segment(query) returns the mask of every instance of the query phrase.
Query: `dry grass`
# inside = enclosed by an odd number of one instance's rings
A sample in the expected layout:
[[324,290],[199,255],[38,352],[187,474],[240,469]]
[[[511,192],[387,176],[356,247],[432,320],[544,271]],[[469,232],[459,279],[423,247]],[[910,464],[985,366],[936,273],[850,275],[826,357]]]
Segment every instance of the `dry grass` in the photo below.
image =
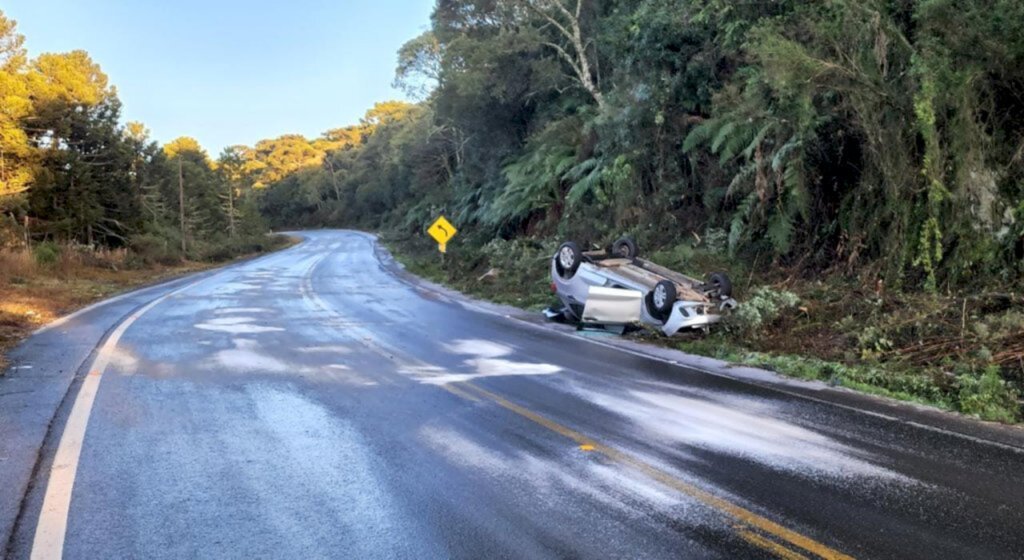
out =
[[125,250],[93,250],[77,247],[63,247],[55,261],[47,264],[39,263],[32,252],[25,250],[0,250],[0,376],[5,369],[4,352],[19,342],[35,329],[79,308],[122,291],[176,275],[205,269],[214,265],[206,263],[184,263],[173,266],[132,267],[131,254]]

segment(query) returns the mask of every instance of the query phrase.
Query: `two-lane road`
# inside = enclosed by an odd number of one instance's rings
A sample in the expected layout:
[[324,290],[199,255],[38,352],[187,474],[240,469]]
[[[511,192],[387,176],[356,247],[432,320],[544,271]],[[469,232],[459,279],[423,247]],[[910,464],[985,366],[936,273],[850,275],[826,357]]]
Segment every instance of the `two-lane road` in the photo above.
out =
[[404,282],[378,261],[373,238],[356,232],[309,232],[300,246],[206,276],[136,310],[113,331],[60,410],[9,551],[13,558],[64,556],[68,558],[679,558],[718,557],[1021,558],[1024,554],[1024,452],[929,430],[623,352],[478,311]]

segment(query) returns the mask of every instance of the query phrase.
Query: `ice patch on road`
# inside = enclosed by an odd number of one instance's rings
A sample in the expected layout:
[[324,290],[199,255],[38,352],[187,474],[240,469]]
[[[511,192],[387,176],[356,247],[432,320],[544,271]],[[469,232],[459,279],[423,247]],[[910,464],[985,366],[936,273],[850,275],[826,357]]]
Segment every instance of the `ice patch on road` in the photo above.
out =
[[270,308],[254,307],[233,307],[229,308],[220,308],[215,310],[214,313],[218,315],[235,314],[270,313],[274,311]]
[[446,346],[451,353],[474,355],[483,358],[497,358],[512,353],[512,348],[492,341],[476,339],[462,339]]
[[498,483],[512,484],[521,494],[524,484],[528,485],[531,507],[552,507],[557,511],[564,504],[571,504],[582,496],[606,508],[613,508],[624,511],[637,518],[649,516],[652,510],[671,511],[674,517],[686,511],[689,523],[700,526],[714,517],[691,499],[662,485],[638,472],[622,465],[605,463],[600,455],[575,450],[573,446],[567,445],[563,454],[557,454],[549,458],[541,457],[520,449],[512,449],[507,453],[485,447],[452,428],[429,425],[419,429],[419,438],[430,448],[455,465],[481,472]]
[[450,461],[467,467],[480,468],[496,473],[503,472],[508,466],[508,462],[496,453],[466,438],[456,431],[444,428],[427,426],[420,429],[419,436],[426,444],[446,457]]
[[350,366],[343,364],[330,364],[322,368],[317,369],[311,376],[318,378],[341,382],[354,386],[365,387],[377,386],[378,382],[353,370]]
[[236,317],[224,317],[212,319],[205,322],[206,325],[233,325],[250,323],[256,320],[255,318],[246,316],[240,316]]
[[323,345],[319,346],[309,346],[298,348],[297,351],[305,353],[325,353],[348,354],[353,350],[350,347],[342,345]]
[[197,328],[205,330],[222,332],[234,334],[256,334],[270,332],[276,332],[286,330],[282,328],[248,324],[230,325],[220,325],[205,323],[201,323],[194,326]]
[[634,390],[621,395],[607,394],[578,388],[576,392],[591,402],[626,417],[645,432],[645,438],[653,436],[661,440],[734,456],[760,463],[772,468],[809,476],[820,476],[911,481],[898,473],[870,462],[868,456],[823,434],[774,417],[774,406],[754,399],[733,399],[720,402],[715,394],[696,391],[690,396]]
[[[233,445],[225,451],[236,461],[254,460],[262,464],[262,468],[248,468],[243,472],[250,478],[242,482],[257,490],[275,488],[273,493],[260,492],[252,495],[257,501],[245,506],[268,517],[280,534],[291,536],[282,543],[282,557],[331,556],[326,550],[311,549],[300,544],[325,542],[325,525],[317,520],[331,520],[332,540],[345,543],[345,554],[355,558],[393,558],[409,554],[405,540],[422,542],[426,537],[419,533],[417,524],[393,497],[385,481],[378,475],[385,470],[363,436],[350,422],[319,404],[295,393],[257,385],[248,391],[256,416],[219,429],[223,439]],[[249,443],[254,441],[266,442],[259,446]]]
[[261,285],[244,282],[226,282],[219,285],[214,291],[215,293],[222,294],[226,294],[251,291],[260,289]]
[[256,341],[244,339],[234,339],[235,348],[217,352],[214,356],[214,360],[221,366],[234,370],[254,371],[280,373],[295,372],[295,368],[265,353],[260,351],[260,346]]
[[464,339],[455,341],[445,347],[448,351],[456,354],[473,356],[462,361],[470,369],[470,373],[454,372],[435,367],[406,368],[405,372],[417,376],[422,383],[440,385],[487,377],[531,375],[550,375],[562,371],[561,367],[552,364],[517,361],[505,358],[515,351],[511,347],[486,340],[474,339]]
[[338,363],[327,364],[319,366],[290,362],[269,353],[258,341],[244,338],[235,338],[232,342],[235,348],[217,351],[208,362],[208,367],[220,370],[227,370],[234,373],[282,374],[299,375],[312,381],[337,382],[357,387],[370,387],[377,386],[378,382],[372,378],[353,371],[349,365]]
[[236,317],[233,316],[229,317],[218,317],[193,325],[198,329],[236,334],[253,334],[285,331],[283,328],[257,324],[253,324],[260,319],[254,317],[244,316]]

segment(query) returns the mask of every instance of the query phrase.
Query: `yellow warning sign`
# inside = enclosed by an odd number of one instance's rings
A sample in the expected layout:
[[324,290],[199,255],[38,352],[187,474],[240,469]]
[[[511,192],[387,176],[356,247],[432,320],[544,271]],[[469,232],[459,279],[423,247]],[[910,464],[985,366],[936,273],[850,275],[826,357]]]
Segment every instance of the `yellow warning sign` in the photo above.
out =
[[434,240],[438,242],[440,251],[444,253],[446,249],[446,244],[451,238],[455,236],[458,230],[442,215],[427,229],[428,233]]

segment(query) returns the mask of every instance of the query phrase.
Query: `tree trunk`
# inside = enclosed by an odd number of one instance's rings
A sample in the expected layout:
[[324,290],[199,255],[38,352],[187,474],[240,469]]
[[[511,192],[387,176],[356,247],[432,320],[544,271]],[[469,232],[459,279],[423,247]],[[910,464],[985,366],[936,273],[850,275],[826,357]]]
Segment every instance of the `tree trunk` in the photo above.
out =
[[591,42],[584,39],[581,24],[581,13],[583,0],[577,0],[573,10],[568,9],[560,0],[549,0],[541,2],[534,0],[526,0],[526,6],[539,15],[558,31],[561,36],[569,43],[568,47],[556,43],[544,42],[543,44],[553,49],[572,68],[574,77],[579,84],[595,101],[601,111],[605,109],[605,101],[587,55],[587,48]]
[[178,156],[179,178],[179,218],[181,242],[181,249],[184,254],[186,250],[186,235],[185,212],[185,202],[183,176],[183,170],[182,166],[181,155]]
[[333,163],[330,158],[330,155],[326,155],[324,159],[328,166],[332,181],[333,189],[335,193],[336,200],[341,201],[340,190],[335,173]]
[[234,187],[229,180],[228,206],[229,228],[229,236],[232,240],[235,236],[235,227],[234,204]]

